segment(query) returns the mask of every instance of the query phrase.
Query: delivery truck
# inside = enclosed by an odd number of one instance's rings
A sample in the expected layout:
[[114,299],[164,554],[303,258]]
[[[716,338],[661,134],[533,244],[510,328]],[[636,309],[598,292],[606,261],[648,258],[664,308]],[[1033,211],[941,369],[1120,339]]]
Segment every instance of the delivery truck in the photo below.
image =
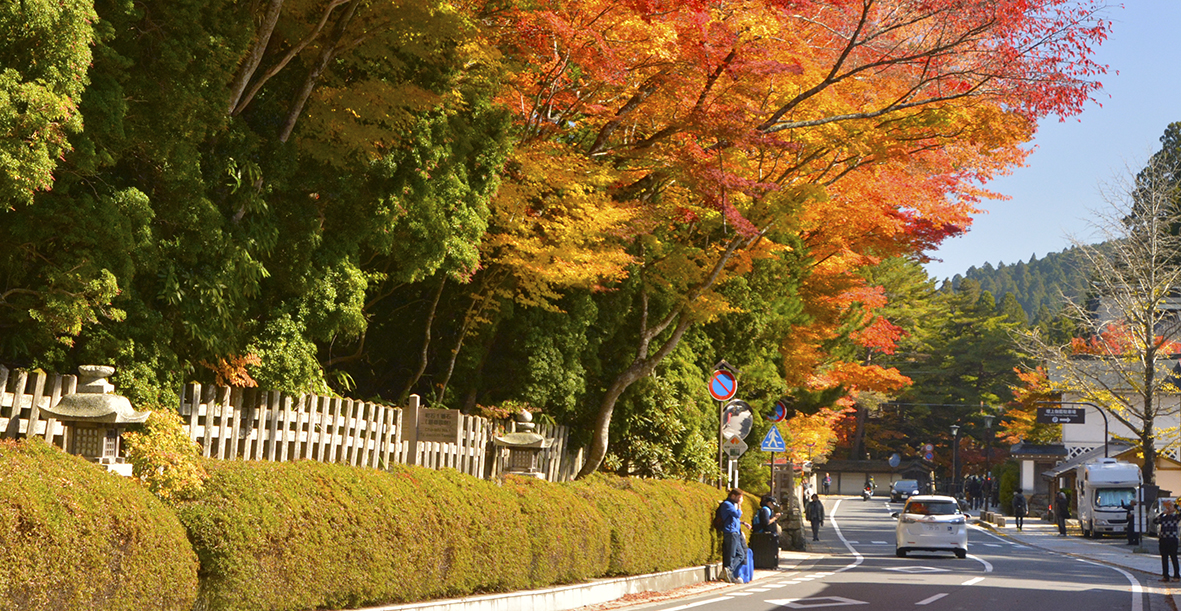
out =
[[1106,534],[1125,534],[1127,526],[1126,508],[1138,495],[1142,480],[1139,466],[1111,458],[1098,458],[1078,466],[1076,473],[1077,505],[1077,516],[1084,537],[1097,537]]

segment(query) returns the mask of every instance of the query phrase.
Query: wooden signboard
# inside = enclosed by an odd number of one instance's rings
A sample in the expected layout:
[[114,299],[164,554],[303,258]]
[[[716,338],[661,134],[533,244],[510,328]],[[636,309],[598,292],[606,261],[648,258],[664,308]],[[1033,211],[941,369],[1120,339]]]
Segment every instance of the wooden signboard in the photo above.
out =
[[418,429],[418,441],[459,444],[460,422],[461,413],[457,410],[426,408],[420,410]]

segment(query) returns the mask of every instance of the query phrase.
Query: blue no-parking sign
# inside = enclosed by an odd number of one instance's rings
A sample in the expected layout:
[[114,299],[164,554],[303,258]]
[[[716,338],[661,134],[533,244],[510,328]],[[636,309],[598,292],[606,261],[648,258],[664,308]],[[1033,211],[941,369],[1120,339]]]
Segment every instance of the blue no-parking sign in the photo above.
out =
[[719,370],[714,372],[709,381],[709,392],[714,399],[718,401],[727,401],[731,399],[735,396],[737,389],[737,384],[736,379],[733,374],[725,370]]

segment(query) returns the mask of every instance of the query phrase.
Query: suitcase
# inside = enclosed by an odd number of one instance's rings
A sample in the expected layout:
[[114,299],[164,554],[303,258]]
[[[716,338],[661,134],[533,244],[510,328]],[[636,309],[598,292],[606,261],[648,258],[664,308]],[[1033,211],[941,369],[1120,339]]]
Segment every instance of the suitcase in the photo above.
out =
[[752,533],[750,541],[750,550],[753,556],[753,567],[757,569],[777,569],[779,566],[779,553],[778,536],[770,533]]

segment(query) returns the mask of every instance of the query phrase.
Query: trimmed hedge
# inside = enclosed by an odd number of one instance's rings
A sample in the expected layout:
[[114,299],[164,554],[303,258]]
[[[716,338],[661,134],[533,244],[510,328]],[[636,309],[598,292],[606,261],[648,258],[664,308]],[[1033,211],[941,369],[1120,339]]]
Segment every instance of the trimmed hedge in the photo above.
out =
[[452,471],[399,466],[388,472],[304,461],[291,463],[210,461],[204,492],[195,500],[174,503],[201,561],[201,586],[197,608],[216,610],[298,610],[387,604],[547,586],[609,575],[646,573],[706,563],[718,553],[709,523],[721,492],[700,484],[598,477],[563,485],[511,477],[503,486]]
[[197,593],[197,560],[175,515],[136,481],[106,472],[103,468],[65,453],[36,438],[22,442],[0,441],[0,568],[0,609],[39,610],[88,609],[120,611],[191,609]]

